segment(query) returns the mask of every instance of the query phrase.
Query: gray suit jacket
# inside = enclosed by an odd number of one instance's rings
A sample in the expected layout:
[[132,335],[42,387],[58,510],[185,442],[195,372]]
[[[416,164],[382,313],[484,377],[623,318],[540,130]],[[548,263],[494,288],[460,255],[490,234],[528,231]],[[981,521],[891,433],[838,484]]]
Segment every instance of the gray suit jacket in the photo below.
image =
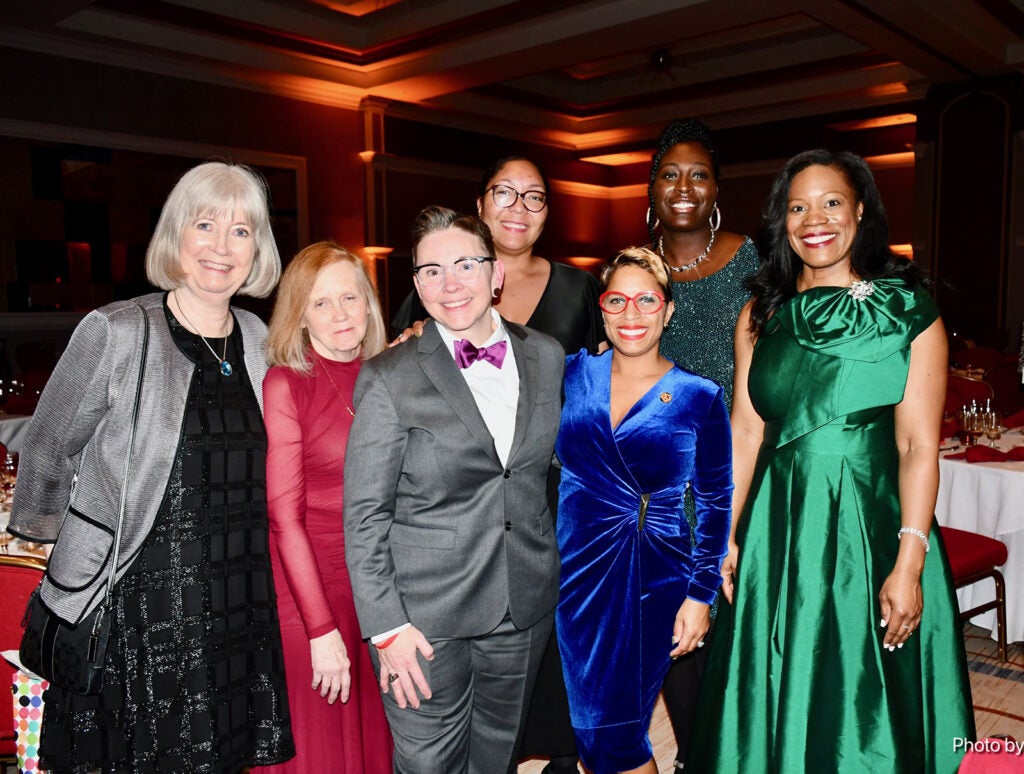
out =
[[[116,302],[91,312],[80,322],[41,396],[22,449],[9,531],[36,542],[56,542],[40,592],[45,603],[59,616],[74,623],[97,605],[103,593],[117,514],[138,372],[143,328],[140,305],[149,317],[150,338],[119,559],[118,578],[129,568],[152,527],[162,501],[177,450],[194,363],[174,344],[163,310],[163,293],[154,293],[129,301]],[[254,314],[233,308],[243,338],[246,369],[262,411],[262,381],[267,369],[264,348],[266,328]]]
[[514,438],[507,465],[503,467],[471,392],[432,321],[421,336],[389,350],[363,364],[355,390],[356,414],[349,440],[345,471],[345,528],[346,558],[363,636],[371,637],[410,621],[429,638],[474,637],[492,631],[509,611],[516,628],[527,629],[552,609],[557,602],[559,562],[552,520],[546,497],[546,479],[559,422],[564,353],[556,340],[531,329],[505,322],[521,380]]

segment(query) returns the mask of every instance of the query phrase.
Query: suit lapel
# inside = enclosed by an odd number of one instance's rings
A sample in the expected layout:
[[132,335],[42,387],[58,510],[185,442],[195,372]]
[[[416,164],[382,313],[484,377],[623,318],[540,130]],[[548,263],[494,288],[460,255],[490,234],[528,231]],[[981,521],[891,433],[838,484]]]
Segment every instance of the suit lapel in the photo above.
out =
[[[437,330],[435,321],[430,321],[425,325],[423,335],[418,341],[418,351],[421,369],[440,394],[477,442],[486,450],[496,463],[500,464],[494,445],[493,439],[478,409],[471,391]],[[520,393],[520,406],[522,399],[522,393]]]
[[527,429],[532,418],[535,398],[538,388],[539,363],[537,350],[528,340],[526,331],[521,327],[505,321],[519,374],[519,392],[513,441],[509,454],[509,461],[514,459],[525,438]]

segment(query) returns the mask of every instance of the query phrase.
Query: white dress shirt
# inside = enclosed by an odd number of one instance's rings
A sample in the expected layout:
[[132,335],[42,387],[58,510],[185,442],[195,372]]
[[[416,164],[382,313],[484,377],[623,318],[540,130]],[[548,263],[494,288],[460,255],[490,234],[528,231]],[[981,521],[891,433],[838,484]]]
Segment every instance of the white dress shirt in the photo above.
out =
[[[519,393],[519,375],[508,333],[497,311],[492,308],[491,314],[496,326],[493,333],[483,345],[488,346],[503,341],[507,344],[505,357],[501,368],[496,367],[488,361],[478,360],[460,371],[471,391],[478,409],[494,441],[496,452],[503,466],[507,463],[513,440]],[[456,336],[438,323],[438,331],[454,360]]]

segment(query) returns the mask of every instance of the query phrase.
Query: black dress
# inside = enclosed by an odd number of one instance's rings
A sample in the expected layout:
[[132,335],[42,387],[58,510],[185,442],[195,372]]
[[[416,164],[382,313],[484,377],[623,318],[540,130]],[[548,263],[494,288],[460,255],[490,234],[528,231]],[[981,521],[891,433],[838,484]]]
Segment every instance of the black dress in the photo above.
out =
[[[226,352],[234,374],[222,377],[217,361],[199,337],[185,330],[165,308],[172,336],[181,350],[197,364],[187,398],[185,416],[174,466],[153,528],[127,574],[117,583],[115,609],[102,695],[84,697],[51,688],[46,692],[41,744],[42,765],[52,772],[118,771],[237,772],[248,766],[280,762],[294,756],[275,597],[269,557],[265,485],[266,436],[258,404],[244,364],[241,334],[236,324]],[[220,352],[224,339],[213,339],[210,343]]]

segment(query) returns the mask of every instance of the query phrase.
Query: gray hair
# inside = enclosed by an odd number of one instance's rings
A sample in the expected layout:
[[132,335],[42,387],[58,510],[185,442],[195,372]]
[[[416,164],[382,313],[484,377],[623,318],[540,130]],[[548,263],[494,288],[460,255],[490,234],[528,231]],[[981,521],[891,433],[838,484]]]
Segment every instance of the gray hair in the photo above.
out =
[[230,216],[235,209],[240,209],[253,229],[255,247],[252,270],[237,293],[258,297],[266,297],[274,290],[281,273],[281,262],[270,224],[267,186],[258,173],[247,166],[217,162],[208,162],[194,167],[182,176],[166,200],[146,253],[146,274],[152,284],[165,290],[177,289],[183,279],[180,263],[181,239],[187,226],[198,218]]

